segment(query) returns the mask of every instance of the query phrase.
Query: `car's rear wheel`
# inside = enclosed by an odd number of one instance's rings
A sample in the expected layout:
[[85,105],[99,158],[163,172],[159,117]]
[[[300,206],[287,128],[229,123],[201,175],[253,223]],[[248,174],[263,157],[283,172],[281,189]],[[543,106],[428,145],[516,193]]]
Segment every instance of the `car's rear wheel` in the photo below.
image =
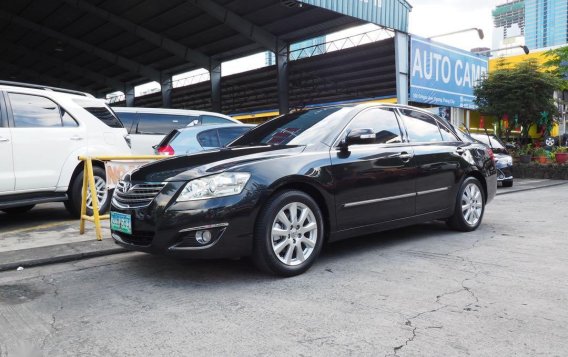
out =
[[[100,215],[107,212],[110,206],[111,196],[110,192],[106,189],[106,175],[104,169],[94,165],[93,172],[97,195]],[[83,171],[81,171],[74,179],[68,191],[69,196],[69,200],[65,202],[65,206],[70,213],[75,217],[79,217],[81,212],[83,176]],[[91,192],[88,189],[87,196],[87,215],[92,215],[93,213]]]
[[278,194],[268,202],[256,223],[253,259],[258,268],[266,272],[283,276],[293,276],[303,273],[311,267],[319,254],[323,245],[324,229],[323,219],[320,208],[310,196],[301,191],[289,190]]
[[478,228],[481,223],[483,217],[485,206],[485,199],[482,186],[478,179],[471,177],[467,177],[461,185],[457,198],[454,214],[447,221],[449,226],[455,230],[464,231],[472,231]]
[[26,205],[28,206],[15,207],[2,209],[1,211],[2,211],[8,214],[21,214],[30,211],[36,205]]
[[503,187],[513,187],[513,180],[505,180],[507,181],[503,181],[502,184]]

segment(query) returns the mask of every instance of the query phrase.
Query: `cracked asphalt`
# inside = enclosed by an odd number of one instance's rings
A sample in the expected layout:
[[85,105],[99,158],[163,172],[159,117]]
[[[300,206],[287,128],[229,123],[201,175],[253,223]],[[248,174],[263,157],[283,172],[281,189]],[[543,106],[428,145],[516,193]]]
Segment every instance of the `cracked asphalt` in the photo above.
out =
[[362,355],[377,356],[568,356],[568,185],[564,185],[498,196],[487,209],[483,224],[477,232],[457,233],[436,222],[345,241],[327,246],[317,263],[309,272],[299,277],[280,279],[260,274],[247,259],[235,261],[182,261],[141,254],[128,254],[0,273],[0,356],[183,356],[192,355],[237,356],[285,355],[328,356]]

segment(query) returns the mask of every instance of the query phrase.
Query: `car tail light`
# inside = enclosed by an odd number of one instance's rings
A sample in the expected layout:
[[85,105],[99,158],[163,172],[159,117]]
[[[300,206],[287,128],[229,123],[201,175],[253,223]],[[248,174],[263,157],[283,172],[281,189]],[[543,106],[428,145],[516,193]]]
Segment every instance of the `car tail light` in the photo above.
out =
[[175,154],[175,152],[173,148],[169,145],[165,145],[167,146],[162,146],[158,147],[157,151],[158,155],[171,156]]

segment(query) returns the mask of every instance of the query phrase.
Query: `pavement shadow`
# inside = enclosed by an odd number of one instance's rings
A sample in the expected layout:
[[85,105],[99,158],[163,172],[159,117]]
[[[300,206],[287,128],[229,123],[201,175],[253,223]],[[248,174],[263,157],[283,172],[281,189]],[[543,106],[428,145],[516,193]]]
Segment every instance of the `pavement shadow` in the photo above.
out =
[[[246,258],[231,260],[192,260],[166,256],[143,254],[137,254],[129,257],[125,269],[129,270],[129,274],[136,273],[139,277],[147,279],[149,283],[159,285],[170,286],[174,283],[185,284],[206,285],[217,284],[236,284],[266,282],[286,280],[286,278],[272,276],[258,271],[250,258]],[[315,265],[307,274],[316,274],[327,264],[332,262],[341,264],[341,260],[351,261],[361,255],[370,251],[380,251],[397,245],[415,241],[437,239],[445,235],[456,235],[441,222],[433,222],[414,226],[353,238],[325,245],[323,250]]]
[[46,204],[38,205],[28,212],[16,214],[8,214],[0,211],[0,227],[2,231],[7,231],[17,229],[27,228],[33,226],[69,221],[74,219],[67,211],[62,203],[53,203],[51,204]]

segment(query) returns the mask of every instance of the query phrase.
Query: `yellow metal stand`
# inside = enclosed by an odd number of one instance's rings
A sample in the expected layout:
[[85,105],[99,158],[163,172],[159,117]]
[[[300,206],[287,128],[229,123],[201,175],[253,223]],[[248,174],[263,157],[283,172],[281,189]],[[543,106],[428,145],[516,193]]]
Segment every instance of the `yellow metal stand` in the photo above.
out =
[[[92,160],[106,162],[104,161],[123,160],[133,161],[142,160],[156,160],[166,158],[169,156],[162,156],[148,155],[146,156],[112,156],[86,157],[80,156],[79,159],[84,162],[82,194],[80,225],[80,235],[84,234],[85,230],[85,222],[88,221],[95,223],[96,237],[98,241],[102,240],[101,220],[106,220],[110,219],[110,215],[99,215],[99,205],[93,170]],[[91,216],[87,215],[87,194],[90,190],[92,201],[93,215]]]

